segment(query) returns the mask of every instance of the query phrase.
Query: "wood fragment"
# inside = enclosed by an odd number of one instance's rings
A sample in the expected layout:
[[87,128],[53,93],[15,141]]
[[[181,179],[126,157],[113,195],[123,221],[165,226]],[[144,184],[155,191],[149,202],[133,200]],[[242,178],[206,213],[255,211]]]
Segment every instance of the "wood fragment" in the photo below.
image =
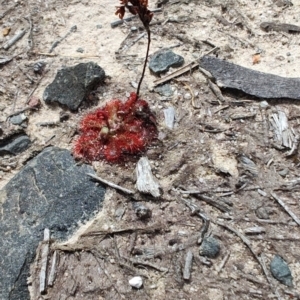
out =
[[54,251],[54,254],[53,255],[51,267],[48,280],[48,286],[52,287],[54,283],[56,272],[56,265],[58,258],[58,251]]
[[7,50],[23,37],[26,33],[27,29],[22,29],[21,31],[16,34],[3,45],[3,49],[6,50]]
[[190,202],[185,199],[181,198],[181,201],[183,201],[187,207],[191,210],[191,214],[193,215],[197,215],[202,219],[203,223],[203,225],[199,233],[198,240],[197,238],[197,243],[200,245],[202,243],[203,239],[209,228],[210,222],[210,221],[209,217],[204,214],[194,203]]
[[223,96],[221,91],[219,87],[211,81],[212,80],[207,79],[208,84],[210,88],[217,98],[219,100],[222,102],[225,102],[225,98]]
[[300,78],[287,78],[275,75],[252,70],[226,61],[212,56],[205,56],[200,59],[200,66],[211,73],[215,79],[218,86],[222,88],[228,88],[240,90],[247,94],[266,99],[277,99],[284,98],[300,100]]
[[228,251],[222,260],[219,266],[216,267],[217,274],[219,274],[224,267],[228,260],[230,256],[231,252],[229,251]]
[[137,226],[131,227],[118,229],[112,230],[104,230],[92,231],[85,233],[81,235],[82,237],[87,236],[93,236],[110,235],[124,233],[131,233],[135,232],[140,233],[151,233],[163,230],[164,228],[163,224],[159,223],[155,223],[150,226],[146,227],[135,227]]
[[226,204],[221,202],[222,201],[217,201],[205,195],[201,194],[195,194],[194,198],[195,197],[198,198],[198,199],[203,201],[212,206],[213,206],[223,212],[229,212],[230,210],[230,209]]
[[300,220],[289,208],[274,192],[271,192],[271,195],[279,204],[291,217],[300,227]]
[[64,40],[68,37],[71,33],[76,32],[77,28],[77,26],[75,25],[73,26],[72,26],[68,32],[62,37],[58,40],[54,42],[49,50],[49,53],[51,53],[54,49],[55,48]]
[[50,245],[49,246],[50,236],[50,230],[47,228],[45,228],[44,231],[44,238],[43,243],[41,249],[41,263],[40,278],[39,276],[40,281],[40,285],[39,290],[41,294],[44,294],[46,291],[46,277],[47,273],[48,257]]
[[28,42],[27,40],[28,44],[28,51],[31,51],[34,45],[33,40],[32,30],[33,30],[32,20],[31,19],[29,15],[28,17],[24,17],[28,22],[30,27],[29,29]]
[[93,174],[89,173],[87,173],[87,175],[95,179],[100,182],[105,184],[113,188],[121,191],[127,194],[131,195],[135,193],[134,191],[124,188],[116,184],[101,178]]
[[173,107],[169,107],[163,110],[165,119],[165,123],[166,127],[172,130],[174,128],[175,114],[175,108]]
[[158,271],[166,273],[167,271],[168,273],[168,269],[164,267],[161,267],[155,264],[149,262],[143,261],[140,259],[136,259],[123,257],[125,258],[131,262],[134,266],[144,266],[152,268]]
[[264,227],[256,226],[254,227],[250,227],[245,229],[244,232],[244,233],[249,235],[260,234],[266,233],[266,231]]
[[0,66],[3,65],[4,65],[9,62],[12,61],[13,57],[2,57],[1,55],[0,60]]
[[136,174],[137,178],[136,187],[141,193],[146,193],[150,194],[154,197],[156,197],[156,198],[161,196],[160,186],[159,185],[155,179],[152,173],[151,168],[149,161],[147,157],[141,157],[137,164],[136,169]]
[[299,26],[285,23],[269,22],[263,22],[260,24],[260,28],[268,32],[271,31],[283,32],[290,33],[298,33],[300,32],[300,28]]
[[183,271],[183,279],[186,280],[190,280],[191,275],[191,271],[193,258],[193,254],[191,250],[189,250],[186,255],[184,268]]

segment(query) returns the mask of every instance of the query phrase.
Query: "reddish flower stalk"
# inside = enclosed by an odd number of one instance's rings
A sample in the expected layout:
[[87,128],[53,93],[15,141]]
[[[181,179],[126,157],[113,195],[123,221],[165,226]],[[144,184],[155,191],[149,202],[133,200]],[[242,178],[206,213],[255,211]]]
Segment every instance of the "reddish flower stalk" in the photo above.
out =
[[127,101],[123,102],[117,99],[111,100],[102,108],[100,108],[86,115],[82,120],[79,127],[81,134],[79,138],[75,141],[75,145],[73,151],[75,157],[90,162],[96,160],[105,159],[110,162],[117,162],[125,159],[129,155],[134,155],[139,154],[144,151],[149,144],[157,137],[157,129],[155,123],[155,117],[151,112],[147,102],[144,100],[138,99],[136,93],[132,93]]
[[138,98],[141,84],[143,80],[146,68],[149,52],[151,40],[151,35],[150,28],[149,26],[153,16],[153,13],[147,8],[148,6],[148,0],[120,0],[120,4],[122,5],[117,7],[116,15],[118,15],[122,20],[125,14],[125,8],[129,10],[129,12],[135,15],[139,14],[139,17],[143,24],[147,33],[148,39],[147,49],[146,54],[145,60],[141,77],[138,85],[136,94]]

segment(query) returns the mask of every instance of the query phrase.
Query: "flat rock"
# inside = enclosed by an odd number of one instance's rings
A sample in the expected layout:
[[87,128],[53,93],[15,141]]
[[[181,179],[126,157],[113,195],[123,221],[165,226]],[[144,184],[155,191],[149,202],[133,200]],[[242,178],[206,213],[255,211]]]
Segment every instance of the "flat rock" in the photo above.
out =
[[204,56],[200,61],[200,67],[210,72],[215,79],[218,86],[224,88],[236,89],[248,94],[259,98],[272,99],[278,99],[283,98],[300,100],[300,78],[287,78],[257,71],[234,64],[212,56]]
[[291,272],[289,267],[285,260],[280,256],[276,254],[272,260],[270,264],[270,269],[273,276],[275,278],[283,284],[287,286],[292,287],[293,285],[293,280]]
[[155,88],[154,91],[158,93],[163,96],[168,97],[174,96],[173,95],[174,93],[170,84],[166,83],[168,84],[161,85]]
[[54,80],[51,84],[47,86],[44,92],[43,97],[44,101],[49,104],[53,102],[59,102],[59,103],[67,106],[71,110],[77,110],[83,100],[88,96],[91,91],[97,87],[100,83],[104,81],[105,77],[105,72],[100,66],[93,62],[89,62],[87,63],[81,63],[75,66],[71,67],[67,67],[62,69],[58,71],[56,76]]
[[50,228],[53,239],[65,239],[75,231],[78,223],[83,222],[100,210],[106,189],[89,179],[86,173],[94,173],[91,167],[87,165],[77,165],[69,151],[55,147],[51,147],[44,150],[32,160],[0,191],[0,230],[1,234],[0,245],[0,299],[17,300],[25,300],[30,298],[27,285],[27,278],[29,274],[29,268],[34,259],[39,242],[43,240],[43,232],[45,228]]
[[0,142],[0,155],[10,154],[15,155],[16,155],[24,151],[30,146],[31,142],[31,141],[27,135],[19,135],[19,136],[8,138]]
[[154,53],[149,62],[149,67],[151,71],[157,75],[164,72],[168,71],[170,67],[178,67],[182,66],[184,62],[184,58],[181,56],[176,54],[172,51],[168,49],[162,49],[164,50],[160,50],[155,53]]
[[16,115],[9,118],[10,123],[11,123],[15,125],[21,125],[27,118],[25,114],[23,113]]

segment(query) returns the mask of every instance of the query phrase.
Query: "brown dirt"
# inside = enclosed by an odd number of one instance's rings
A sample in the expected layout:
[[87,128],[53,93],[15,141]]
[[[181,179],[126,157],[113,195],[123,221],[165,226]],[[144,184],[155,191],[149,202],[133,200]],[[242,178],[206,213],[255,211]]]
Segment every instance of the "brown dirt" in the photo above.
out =
[[[300,278],[299,227],[271,196],[274,191],[296,215],[300,217],[299,192],[296,186],[284,188],[299,177],[299,155],[287,156],[289,149],[278,150],[274,146],[274,133],[269,121],[275,112],[285,111],[289,120],[289,126],[298,134],[300,110],[298,104],[291,101],[269,101],[270,107],[265,110],[260,108],[260,101],[244,95],[223,93],[227,103],[219,103],[207,84],[205,77],[196,69],[171,82],[175,94],[166,102],[156,93],[152,93],[154,77],[147,70],[141,93],[157,115],[161,139],[147,153],[154,173],[164,192],[162,199],[143,201],[152,211],[152,218],[143,222],[137,219],[130,198],[108,189],[102,211],[90,222],[81,226],[77,233],[67,241],[56,241],[50,247],[59,254],[54,285],[48,288],[47,296],[38,294],[39,254],[32,268],[30,287],[32,299],[249,299],[298,298]],[[43,102],[39,111],[27,112],[28,126],[24,130],[35,143],[27,151],[16,157],[4,157],[0,162],[0,189],[32,158],[48,144],[70,149],[78,121],[88,110],[116,97],[123,99],[133,90],[131,82],[138,82],[146,46],[146,37],[123,51],[118,60],[115,54],[124,40],[128,45],[139,33],[125,40],[132,26],[140,26],[139,21],[135,20],[114,29],[109,24],[117,18],[113,15],[118,1],[45,1],[29,0],[20,4],[0,20],[0,45],[22,28],[29,28],[29,24],[24,17],[29,17],[33,25],[33,48],[28,50],[29,33],[7,51],[0,49],[0,56],[14,56],[14,60],[0,68],[0,124],[6,136],[19,129],[6,121],[8,115],[25,107],[30,93],[41,99],[44,89],[53,79],[59,68],[89,61],[97,62],[110,78],[97,90],[95,99],[85,102],[77,113],[71,113],[59,106],[48,106]],[[280,6],[284,1],[183,1],[170,1],[162,6],[163,12],[155,14],[154,21],[170,19],[165,24],[152,26],[151,54],[161,48],[179,45],[172,50],[184,57],[187,64],[213,48],[206,41],[219,47],[218,56],[249,68],[288,77],[297,77],[300,64],[299,35],[262,31],[258,25],[263,21],[273,21],[299,25],[300,4],[295,0],[293,6]],[[191,212],[182,200],[181,189],[200,190],[205,195],[228,207],[229,211],[222,211],[195,196],[183,198],[197,205],[200,210],[212,219],[208,233],[218,238],[221,245],[221,254],[207,265],[199,255],[197,240],[202,224],[201,218]],[[92,163],[100,177],[134,190],[135,178],[135,162],[122,166],[110,165],[104,162],[96,162]],[[273,279],[269,270],[269,262],[275,254],[279,254],[289,263],[294,280],[294,288],[289,289]],[[216,223],[222,222],[242,233],[249,227],[262,226],[266,233],[247,236],[254,252],[266,264],[269,283],[260,265],[241,238]],[[176,108],[176,123],[173,132],[164,126],[163,109],[171,105]],[[191,280],[184,281],[181,274],[188,249],[194,253]],[[40,127],[39,122],[58,120],[62,110],[70,114],[70,119],[53,127]],[[144,280],[143,289],[133,290],[127,282],[133,275],[141,275]],[[49,54],[52,43],[66,34],[73,25],[77,25],[77,31],[72,33]],[[44,75],[33,75],[32,66],[37,61],[47,62]],[[255,162],[256,170],[251,172],[240,162],[243,155]],[[259,207],[269,212],[270,219],[264,220],[258,218]],[[253,65],[252,55],[261,51],[260,63]],[[1,13],[12,5],[11,1],[1,1]],[[247,115],[251,112],[255,113],[254,117],[233,119],[233,114]],[[195,109],[187,95],[191,90],[195,96]],[[225,26],[216,16],[222,16],[232,24]],[[8,26],[12,29],[9,36],[2,35]],[[79,47],[84,48],[84,53],[75,52]],[[26,74],[35,79],[32,84]],[[279,172],[286,169],[286,176]],[[222,262],[229,255],[222,269]],[[151,2],[150,9],[156,5]]]

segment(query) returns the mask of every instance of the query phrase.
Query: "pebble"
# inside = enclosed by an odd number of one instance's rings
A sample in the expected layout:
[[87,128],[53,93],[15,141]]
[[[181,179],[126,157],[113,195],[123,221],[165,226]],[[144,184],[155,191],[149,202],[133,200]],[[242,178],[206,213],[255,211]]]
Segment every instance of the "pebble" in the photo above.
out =
[[199,250],[200,255],[205,256],[209,258],[216,258],[219,254],[220,250],[220,246],[219,241],[215,238],[211,236],[209,237],[204,238]]
[[291,272],[288,265],[284,259],[280,256],[276,254],[272,260],[270,264],[270,269],[273,276],[275,278],[280,282],[285,285],[291,287],[293,286],[293,281],[292,283],[293,278],[292,277]]
[[80,53],[83,53],[84,51],[84,49],[80,47],[79,48],[78,47],[76,51]]
[[165,85],[161,85],[155,88],[154,91],[158,93],[163,96],[168,97],[172,96],[174,93],[170,84],[163,84]]
[[140,289],[142,287],[143,283],[143,281],[142,277],[138,276],[134,276],[136,277],[131,278],[129,281],[130,286],[135,287],[133,288]]
[[186,100],[190,100],[192,97],[190,93],[185,93],[184,96],[185,101]]
[[10,123],[12,123],[14,125],[19,125],[24,122],[27,118],[25,114],[23,113],[16,115],[9,118]]
[[134,202],[133,205],[133,207],[138,218],[142,220],[146,219],[150,217],[151,217],[152,213],[150,209],[142,203],[136,202]]
[[261,101],[259,105],[260,105],[260,108],[264,109],[269,107],[269,105],[267,101]]
[[149,62],[149,67],[151,71],[157,75],[165,72],[169,70],[170,67],[174,67],[174,68],[182,66],[184,62],[184,58],[181,56],[176,54],[172,51],[168,49],[163,49],[154,53]]

